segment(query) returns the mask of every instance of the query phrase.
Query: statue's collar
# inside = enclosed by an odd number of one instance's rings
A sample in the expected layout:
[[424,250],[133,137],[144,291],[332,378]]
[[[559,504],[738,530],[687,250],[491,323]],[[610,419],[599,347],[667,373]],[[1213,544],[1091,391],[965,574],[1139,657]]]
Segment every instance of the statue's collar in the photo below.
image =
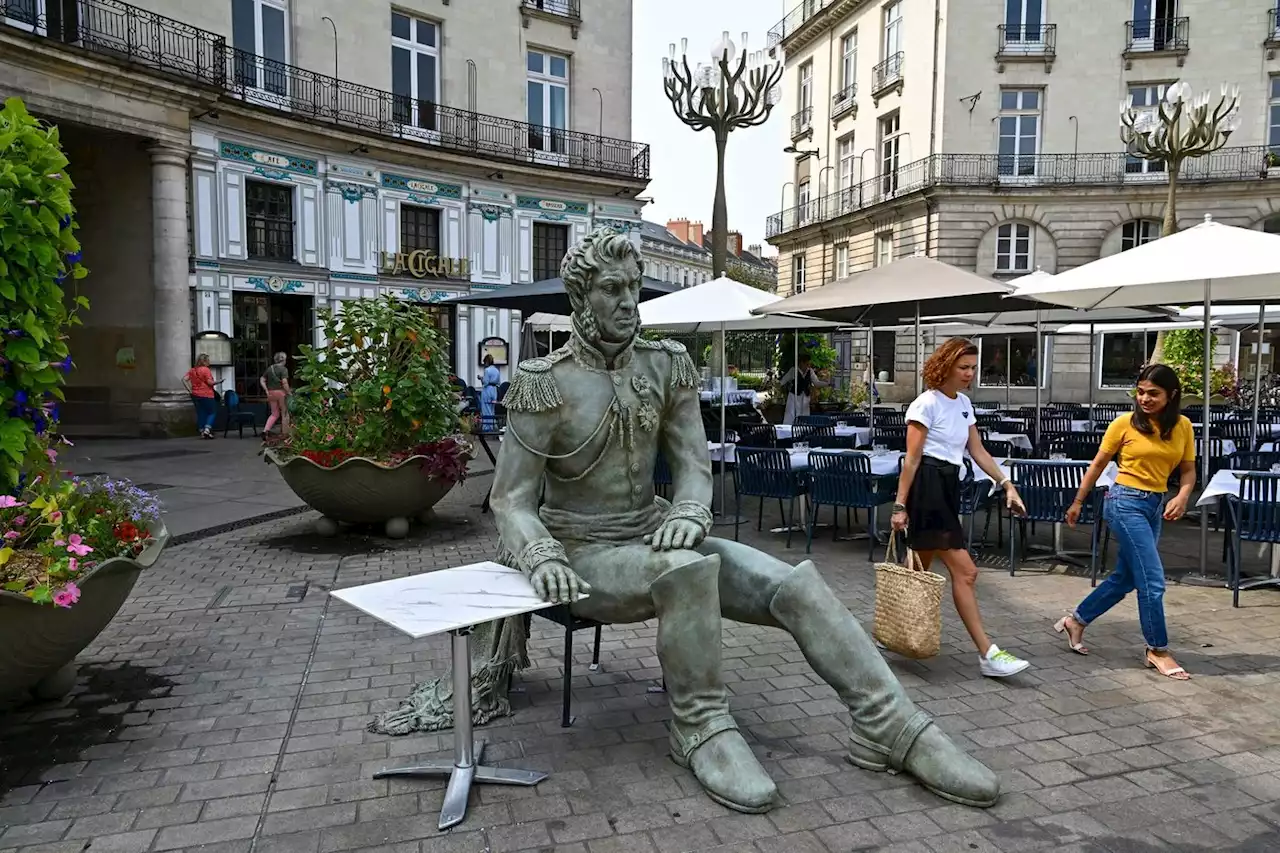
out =
[[[583,338],[575,322],[572,327],[569,347],[573,354],[575,361],[581,365],[590,369],[605,371],[610,369],[607,357],[597,348]],[[634,336],[617,354],[614,359],[613,369],[623,369],[629,365],[634,355],[635,340]]]

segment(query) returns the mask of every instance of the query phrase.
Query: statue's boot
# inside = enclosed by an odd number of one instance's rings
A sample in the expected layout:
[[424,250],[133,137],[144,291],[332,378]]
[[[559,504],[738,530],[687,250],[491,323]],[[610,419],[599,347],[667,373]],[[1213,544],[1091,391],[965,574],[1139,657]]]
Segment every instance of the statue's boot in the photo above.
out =
[[999,779],[991,770],[955,746],[927,714],[916,707],[861,625],[828,587],[811,560],[798,565],[779,588],[770,603],[770,612],[794,637],[814,672],[835,689],[852,714],[850,762],[869,771],[908,772],[935,795],[969,806],[990,807],[997,801],[1000,791]]
[[690,769],[712,799],[739,812],[758,813],[771,809],[778,790],[746,743],[729,711],[721,670],[721,613],[719,595],[719,555],[710,555],[667,572],[651,584],[650,590],[658,618],[657,653],[661,663],[673,718],[670,728],[671,757],[679,765]]

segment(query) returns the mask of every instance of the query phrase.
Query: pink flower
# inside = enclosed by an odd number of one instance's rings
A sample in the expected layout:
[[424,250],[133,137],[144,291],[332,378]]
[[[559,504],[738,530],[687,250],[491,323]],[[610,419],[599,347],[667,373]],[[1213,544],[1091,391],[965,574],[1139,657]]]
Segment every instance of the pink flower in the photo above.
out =
[[0,508],[7,508],[20,507],[26,505],[22,502],[19,502],[15,497],[8,495],[0,495]]
[[51,464],[55,463],[57,458],[57,453],[54,449],[50,448],[46,448],[45,452]]
[[25,524],[28,518],[24,515],[19,515],[21,516],[16,517],[13,522],[15,526],[21,526]]
[[78,571],[78,560],[74,557],[70,557],[68,564],[68,571],[73,573]]
[[50,521],[56,524],[62,520],[63,514],[61,511],[54,511],[50,516]]
[[62,539],[55,539],[53,544],[58,547],[62,547],[62,546],[66,545],[66,541]]
[[69,582],[63,589],[54,595],[54,604],[59,607],[68,608],[77,603],[80,597],[80,591],[74,582]]
[[80,534],[71,534],[67,547],[67,551],[81,557],[85,556],[93,551],[93,548],[84,543]]
[[17,531],[11,530],[4,533],[3,538],[11,541],[19,537],[20,534]]

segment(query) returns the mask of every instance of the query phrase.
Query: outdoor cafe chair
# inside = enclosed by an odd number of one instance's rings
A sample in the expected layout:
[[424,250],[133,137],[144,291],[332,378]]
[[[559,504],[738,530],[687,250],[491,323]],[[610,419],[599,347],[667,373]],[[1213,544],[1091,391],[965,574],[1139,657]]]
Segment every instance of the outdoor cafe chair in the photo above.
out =
[[833,420],[830,424],[797,424],[793,427],[791,439],[793,445],[800,442],[806,442],[816,445],[820,440],[835,439],[835,426]]
[[869,418],[866,412],[855,412],[847,411],[839,413],[836,417],[837,421],[843,421],[850,426],[859,427],[865,427],[869,426]]
[[883,445],[889,449],[902,452],[906,452],[906,426],[882,426],[877,425],[874,430],[872,444],[877,445]]
[[826,449],[838,449],[851,450],[855,448],[858,438],[854,435],[839,435],[835,433],[835,429],[831,428],[829,435],[824,429],[811,436],[809,440],[812,447]]
[[225,411],[223,438],[227,437],[229,430],[234,427],[238,429],[238,436],[243,439],[243,429],[245,425],[250,425],[254,437],[258,435],[256,428],[256,415],[251,411],[242,409],[240,398],[237,392],[233,390],[227,390],[223,396]]
[[905,413],[897,410],[882,409],[878,407],[875,410],[875,423],[877,427],[905,427],[906,423],[905,418]]
[[[1062,524],[1066,522],[1066,512],[1074,500],[1090,463],[1078,461],[1013,460],[1010,464],[1010,475],[1026,508],[1026,516],[1011,518],[1010,545],[1010,575],[1015,575],[1019,565],[1019,538],[1026,550],[1026,526],[1030,523]],[[1097,578],[1101,512],[1101,490],[1095,489],[1083,507],[1077,524],[1091,527],[1090,573],[1095,583]]]
[[1251,420],[1225,420],[1211,425],[1213,432],[1210,436],[1233,441],[1239,451],[1253,451],[1259,446],[1258,435]]
[[778,440],[775,428],[772,424],[742,424],[739,429],[740,443],[757,448],[778,448]]
[[795,417],[793,424],[794,427],[807,426],[820,426],[835,425],[837,418],[835,415],[822,414],[811,414],[809,415],[799,415]]
[[998,431],[998,427],[1002,419],[1000,415],[994,414],[979,413],[975,415],[975,421],[978,426],[992,429]]
[[1227,458],[1229,469],[1237,471],[1262,472],[1270,472],[1273,465],[1280,464],[1280,452],[1274,451],[1238,451]]
[[[803,472],[798,472],[791,468],[790,451],[774,448],[738,447],[736,451],[736,464],[733,470],[736,505],[734,528],[735,542],[739,537],[739,528],[742,521],[741,510],[742,497],[759,497],[757,530],[761,530],[763,525],[763,505],[766,498],[777,499],[784,525],[787,529],[787,548],[790,544],[794,527],[796,498],[806,493],[807,478]],[[784,506],[784,501],[789,501],[789,512]]]
[[1006,440],[988,439],[983,437],[983,446],[992,457],[1009,459],[1018,455],[1015,447],[1012,442]]
[[[994,509],[997,524],[998,542],[996,547],[1003,547],[1003,529],[1001,509],[1003,491],[992,493],[992,482],[985,480],[977,480],[974,474],[972,460],[965,458],[965,475],[961,482],[960,495],[960,516],[968,519],[966,527],[966,548],[975,559],[978,555],[974,545],[974,525],[977,512],[985,510],[986,516],[981,540],[985,543]],[[988,444],[988,451],[993,452]]]
[[1226,497],[1232,531],[1229,535],[1231,546],[1228,551],[1228,579],[1233,595],[1233,607],[1239,608],[1239,594],[1241,590],[1280,586],[1280,578],[1266,577],[1242,582],[1240,562],[1242,542],[1276,545],[1280,543],[1280,474],[1268,472],[1250,472],[1241,474],[1240,495]]
[[838,512],[840,507],[850,510],[866,509],[867,514],[867,530],[870,560],[875,558],[875,548],[878,543],[876,511],[878,507],[892,502],[896,494],[886,479],[872,474],[870,458],[862,454],[833,453],[817,451],[809,454],[809,499],[811,504],[807,527],[806,554],[811,551],[813,532],[820,506],[831,506],[833,514],[833,540],[837,538]]
[[660,450],[656,456],[653,480],[656,493],[665,498],[667,497],[671,486],[673,482],[672,472],[664,454]]
[[1098,453],[1103,435],[1099,433],[1066,433],[1054,437],[1050,443],[1050,452],[1055,453],[1063,453],[1069,460],[1082,461],[1092,461]]

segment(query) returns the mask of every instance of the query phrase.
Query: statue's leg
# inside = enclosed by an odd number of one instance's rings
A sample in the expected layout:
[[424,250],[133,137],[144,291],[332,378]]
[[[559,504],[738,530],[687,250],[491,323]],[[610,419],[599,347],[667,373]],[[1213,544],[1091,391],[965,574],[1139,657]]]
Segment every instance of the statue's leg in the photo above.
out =
[[780,627],[792,634],[815,673],[835,689],[852,714],[850,761],[863,769],[897,772],[905,769],[932,791],[952,801],[981,808],[993,805],[999,797],[999,780],[992,771],[956,747],[927,714],[916,707],[861,625],[828,587],[811,560],[794,567],[740,543],[708,537],[699,550],[721,556],[720,590],[723,615],[736,621]]
[[719,593],[720,557],[689,551],[655,552],[646,545],[565,545],[571,566],[592,588],[589,596],[573,605],[574,614],[604,622],[630,622],[658,618],[657,653],[664,673],[672,716],[670,731],[671,756],[677,764],[691,769],[710,797],[732,809],[755,813],[769,810],[776,795],[776,787],[747,745],[730,713],[721,671],[721,623]]

